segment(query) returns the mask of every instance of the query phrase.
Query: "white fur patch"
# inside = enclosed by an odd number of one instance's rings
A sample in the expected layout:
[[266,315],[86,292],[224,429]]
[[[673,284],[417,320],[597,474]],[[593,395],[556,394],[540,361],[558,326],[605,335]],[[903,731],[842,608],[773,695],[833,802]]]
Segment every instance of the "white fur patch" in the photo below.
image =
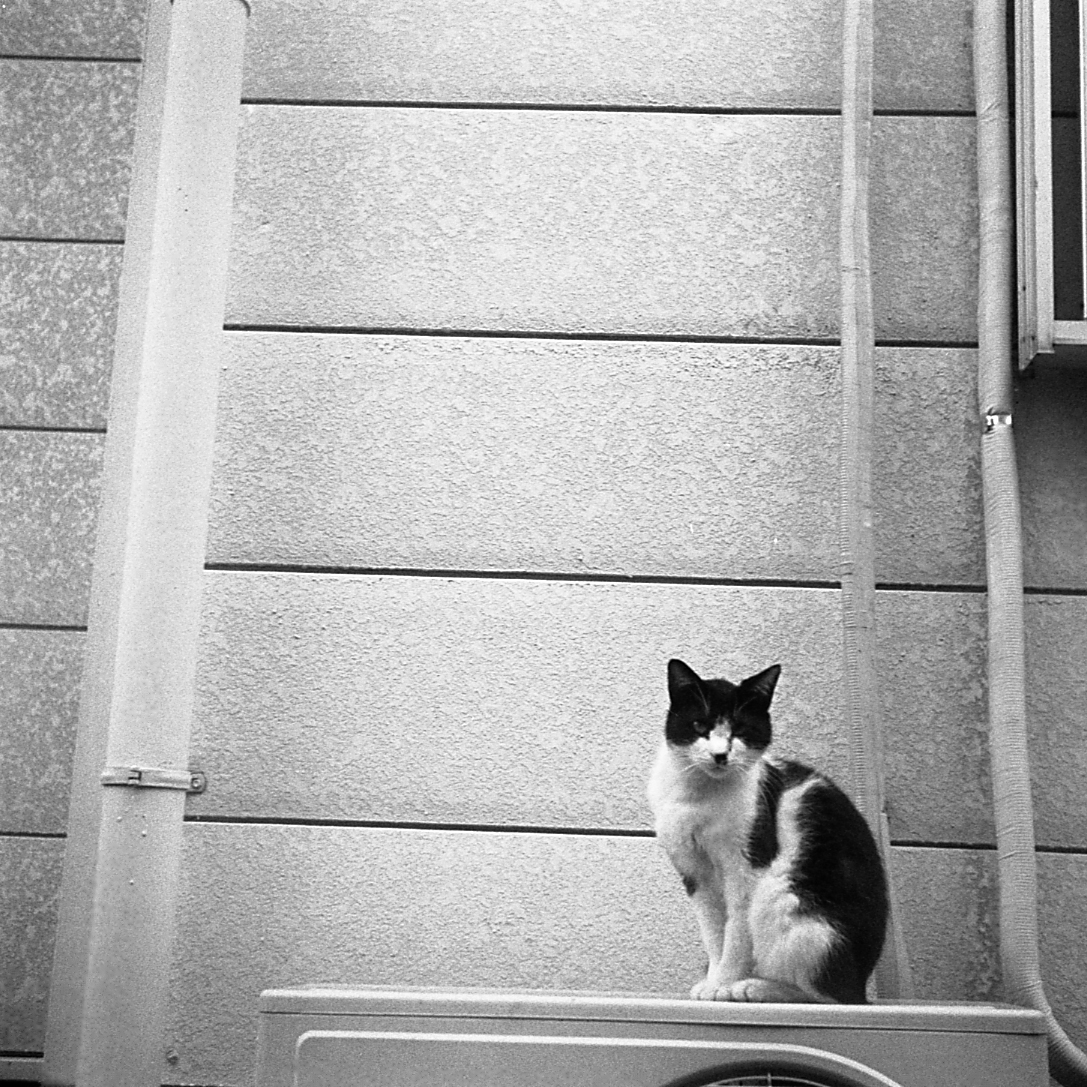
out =
[[803,989],[814,992],[814,982],[839,936],[829,924],[821,919],[802,915],[798,898],[789,888],[789,875],[797,861],[801,839],[797,816],[801,801],[807,790],[820,784],[816,778],[784,793],[778,810],[779,852],[765,873],[759,877],[752,892],[748,913],[749,923],[752,934],[755,972],[758,976],[789,982]]

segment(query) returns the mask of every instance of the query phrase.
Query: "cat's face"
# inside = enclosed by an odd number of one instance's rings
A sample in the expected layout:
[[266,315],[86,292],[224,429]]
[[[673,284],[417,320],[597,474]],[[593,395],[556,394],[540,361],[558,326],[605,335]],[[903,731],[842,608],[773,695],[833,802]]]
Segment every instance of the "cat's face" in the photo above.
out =
[[737,684],[724,679],[703,679],[682,661],[672,659],[668,665],[670,706],[666,720],[665,734],[668,744],[697,770],[712,778],[722,778],[747,769],[756,762],[771,741],[770,704],[781,666],[775,665]]

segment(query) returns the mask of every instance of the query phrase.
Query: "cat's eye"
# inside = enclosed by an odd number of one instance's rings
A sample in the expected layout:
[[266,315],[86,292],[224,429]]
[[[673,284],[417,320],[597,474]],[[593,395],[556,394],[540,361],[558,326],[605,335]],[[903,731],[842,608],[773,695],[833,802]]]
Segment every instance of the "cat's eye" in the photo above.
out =
[[712,729],[710,722],[700,719],[692,722],[692,727],[697,734],[704,737],[708,735]]

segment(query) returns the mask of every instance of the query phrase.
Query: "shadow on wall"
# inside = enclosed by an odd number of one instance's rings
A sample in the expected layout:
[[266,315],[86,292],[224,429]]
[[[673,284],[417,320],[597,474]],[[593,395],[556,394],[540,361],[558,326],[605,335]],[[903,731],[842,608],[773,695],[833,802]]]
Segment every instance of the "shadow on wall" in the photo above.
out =
[[1017,382],[1015,414],[1024,526],[1024,576],[1027,589],[1087,590],[1087,412],[1087,368],[1081,364],[1079,368],[1042,362],[1036,364]]

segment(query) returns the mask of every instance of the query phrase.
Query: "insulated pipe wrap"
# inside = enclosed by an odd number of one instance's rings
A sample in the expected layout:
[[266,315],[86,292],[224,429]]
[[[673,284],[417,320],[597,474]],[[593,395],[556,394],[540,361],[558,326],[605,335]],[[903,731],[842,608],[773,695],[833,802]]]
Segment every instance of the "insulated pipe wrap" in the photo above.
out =
[[1047,1020],[1050,1072],[1064,1087],[1087,1087],[1087,1058],[1070,1040],[1056,1020],[1046,998],[1040,972],[1038,949],[1037,880],[1026,717],[1021,510],[1012,421],[1013,307],[1010,115],[1008,97],[1005,9],[1001,0],[974,0],[974,60],[977,131],[979,223],[978,380],[979,416],[984,425],[981,454],[988,596],[990,758],[998,855],[1001,965],[1006,999],[1041,1010]]

